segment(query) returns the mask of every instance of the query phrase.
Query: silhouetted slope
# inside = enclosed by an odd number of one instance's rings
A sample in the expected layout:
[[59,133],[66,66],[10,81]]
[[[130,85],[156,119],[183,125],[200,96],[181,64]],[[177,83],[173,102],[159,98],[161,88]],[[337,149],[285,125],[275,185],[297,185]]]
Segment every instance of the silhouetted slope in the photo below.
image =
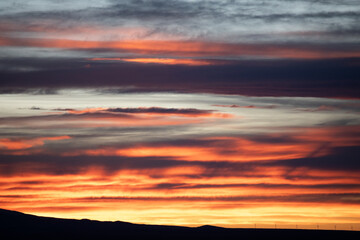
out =
[[341,231],[309,230],[253,229],[232,229],[209,226],[208,225],[196,228],[171,226],[149,225],[134,224],[125,222],[104,222],[88,220],[77,220],[41,217],[25,214],[18,212],[0,209],[0,239],[78,239],[159,239],[260,239],[301,239],[308,238],[312,239],[319,238],[359,239],[360,232]]

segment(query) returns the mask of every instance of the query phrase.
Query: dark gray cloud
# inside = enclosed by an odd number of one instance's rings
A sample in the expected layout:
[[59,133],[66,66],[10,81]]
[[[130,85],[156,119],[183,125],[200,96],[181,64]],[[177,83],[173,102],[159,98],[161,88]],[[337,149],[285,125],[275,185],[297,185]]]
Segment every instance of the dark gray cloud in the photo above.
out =
[[55,121],[75,120],[79,120],[88,118],[99,119],[108,117],[121,118],[126,118],[131,119],[133,115],[125,114],[120,114],[122,113],[115,114],[104,112],[86,112],[84,113],[72,113],[56,114],[52,114],[37,116],[39,115],[20,117],[10,117],[0,118],[0,123],[3,124],[10,124],[11,122],[15,125],[19,125],[24,124],[23,126],[25,126],[27,122],[28,123],[32,124],[30,123],[45,121],[52,121],[57,122]]
[[57,94],[57,89],[51,88],[0,88],[0,94],[22,94],[41,95],[47,95],[52,94],[50,95]]
[[[94,109],[92,113],[90,113],[90,115],[94,115],[96,113],[100,114],[103,113],[113,113],[117,115],[113,115],[116,116],[118,115],[116,113],[134,114],[141,113],[147,113],[177,115],[187,115],[191,116],[211,114],[215,110],[204,110],[193,108],[172,108],[152,107],[140,107],[136,108],[112,108]],[[32,110],[45,110],[58,111],[69,112],[66,114],[79,114],[83,115],[85,114],[80,112],[84,110],[84,109],[65,108],[45,109],[44,109],[34,106],[29,109]],[[84,115],[88,115],[88,112],[87,114]]]
[[247,188],[270,189],[326,189],[352,189],[357,192],[360,188],[360,184],[313,184],[309,185],[303,184],[305,185],[295,184],[274,184],[270,183],[252,184],[200,184],[178,183],[161,183],[153,186],[147,189],[167,190],[188,189],[194,189],[219,188],[223,189],[224,188]]
[[338,147],[331,150],[333,151],[331,155],[320,157],[313,157],[297,159],[290,160],[284,161],[278,161],[268,164],[269,166],[273,165],[274,166],[284,166],[294,170],[298,168],[305,167],[311,169],[317,169],[339,171],[360,171],[360,163],[358,159],[360,158],[360,147],[356,146],[351,147]]
[[276,108],[276,105],[272,105],[260,106],[256,106],[252,105],[242,106],[234,104],[232,105],[214,105],[212,106],[221,107],[237,108],[256,108],[271,109]]
[[[45,27],[70,28],[79,24],[94,24],[105,26],[145,26],[150,29],[145,36],[151,35],[157,32],[172,34],[187,38],[205,38],[233,40],[229,39],[233,36],[248,36],[255,35],[279,40],[282,38],[271,32],[285,32],[290,31],[305,32],[309,31],[326,32],[345,30],[358,31],[359,9],[355,1],[338,1],[334,0],[325,2],[319,1],[288,1],[274,0],[262,2],[242,0],[236,1],[218,1],[154,0],[148,1],[126,0],[105,2],[100,1],[96,4],[90,4],[81,6],[65,7],[56,3],[44,5],[46,9],[42,10],[21,3],[15,11],[12,6],[4,6],[4,10],[0,16],[5,20],[15,20],[27,25],[40,25]],[[47,20],[47,25],[40,22],[42,20]],[[260,41],[255,37],[250,37],[249,39]],[[288,35],[287,39],[291,40]]]
[[[92,68],[85,68],[83,64],[75,64],[73,69],[59,69],[31,72],[0,72],[1,83],[0,88],[6,93],[20,89],[36,88],[47,89],[82,87],[125,87],[129,91],[137,92],[146,91],[200,92],[205,93],[240,94],[254,96],[305,96],[328,97],[341,97],[358,98],[360,71],[357,64],[360,60],[356,59],[308,60],[236,61],[231,64],[216,66],[203,66],[193,67],[181,66],[145,65],[133,63],[121,63],[105,65],[103,64],[91,63]],[[59,67],[62,61],[57,61]]]
[[145,113],[150,114],[171,115],[190,116],[188,117],[206,116],[216,111],[214,110],[207,110],[192,108],[173,108],[151,107],[125,108],[87,108],[83,109],[65,108],[61,108],[47,109],[34,106],[29,109],[30,110],[54,111],[61,112],[66,112],[60,114],[52,112],[44,112],[47,114],[39,115],[26,116],[14,117],[6,117],[0,118],[0,124],[9,124],[13,125],[24,126],[28,123],[32,124],[31,123],[44,121],[58,123],[62,121],[70,120],[103,119],[109,118],[120,119],[132,119],[136,120],[138,114]]
[[[108,156],[83,156],[65,157],[50,155],[34,155],[20,156],[2,155],[0,159],[0,174],[10,176],[19,174],[20,172],[27,173],[44,173],[53,175],[76,174],[80,174],[85,169],[89,167],[99,167],[105,170],[107,174],[113,174],[120,170],[129,169],[137,170],[148,169],[156,169],[161,170],[161,169],[179,166],[190,166],[194,164],[190,163],[160,157],[154,158],[149,157],[135,158]],[[24,168],[24,164],[29,167]]]
[[[21,173],[45,173],[58,175],[79,173],[88,167],[96,166],[105,170],[108,175],[124,169],[142,170],[147,169],[157,169],[159,170],[174,167],[189,166],[195,166],[202,167],[204,171],[196,175],[183,175],[184,177],[195,178],[223,177],[238,176],[253,178],[266,177],[266,172],[262,174],[254,170],[260,167],[264,169],[268,167],[284,167],[289,170],[282,177],[289,179],[330,179],[339,177],[337,176],[307,176],[306,172],[302,171],[298,174],[294,174],[295,170],[300,169],[305,169],[309,170],[314,169],[327,171],[327,170],[343,172],[360,172],[360,165],[358,161],[360,154],[359,147],[346,147],[342,148],[334,148],[335,153],[322,157],[304,158],[274,161],[236,162],[220,161],[188,161],[176,160],[169,157],[135,157],[113,156],[60,156],[44,154],[42,155],[25,155],[21,156],[11,155],[1,155],[0,161],[1,171],[1,175],[15,175]],[[158,175],[154,174],[152,177],[159,178],[163,177],[161,170]],[[169,188],[173,187],[169,185]]]

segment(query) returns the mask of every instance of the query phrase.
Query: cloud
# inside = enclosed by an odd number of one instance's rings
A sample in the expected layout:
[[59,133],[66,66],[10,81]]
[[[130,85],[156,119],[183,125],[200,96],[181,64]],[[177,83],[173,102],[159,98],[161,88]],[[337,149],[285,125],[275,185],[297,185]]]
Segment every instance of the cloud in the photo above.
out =
[[[207,60],[187,59],[166,58],[92,58],[91,61],[116,61],[133,62],[151,64],[156,64],[177,65],[182,65],[197,66],[208,65],[212,64],[211,61]],[[216,63],[213,60],[214,64]]]
[[219,105],[216,104],[212,106],[221,107],[236,108],[247,108],[251,109],[252,108],[256,108],[271,109],[276,107],[275,105],[261,106],[247,105],[249,106],[242,106],[234,104],[230,105]]
[[0,88],[0,94],[21,94],[40,95],[52,95],[57,94],[57,89],[50,88],[4,88]]
[[[68,128],[85,128],[89,127],[93,128],[100,127],[110,127],[151,126],[156,127],[163,126],[180,125],[197,124],[203,122],[206,118],[219,119],[228,119],[233,117],[233,115],[224,113],[215,113],[211,110],[202,110],[191,108],[184,109],[168,108],[153,107],[149,108],[89,108],[77,110],[75,109],[60,108],[52,109],[54,111],[59,111],[61,113],[51,112],[44,115],[39,115],[19,117],[10,117],[0,118],[0,124],[8,126],[15,126],[45,128],[61,128],[66,123]],[[61,112],[66,111],[66,113],[62,113]]]
[[311,112],[326,111],[332,111],[337,109],[337,108],[333,106],[322,105],[316,108],[307,109],[309,108],[301,109],[298,110]]
[[124,113],[135,114],[139,113],[154,114],[177,115],[184,116],[190,115],[188,116],[206,116],[210,115],[211,116],[213,112],[213,110],[203,110],[192,108],[171,108],[151,107],[141,107],[137,108],[112,108],[104,109],[101,111],[116,113]]
[[42,108],[36,107],[34,106],[29,109],[33,110],[44,110]]
[[[68,87],[114,87],[125,88],[129,91],[157,91],[198,92],[260,96],[304,96],[357,98],[358,60],[360,52],[358,40],[360,29],[356,24],[358,7],[352,3],[299,1],[293,2],[274,0],[263,3],[244,1],[178,1],[122,1],[91,3],[92,7],[81,4],[61,6],[54,2],[44,4],[42,11],[23,3],[18,3],[18,8],[4,3],[4,10],[0,15],[3,23],[0,27],[4,33],[0,37],[1,52],[0,67],[0,76],[3,80],[0,84],[0,92],[15,92],[19,89],[48,89]],[[97,81],[100,76],[105,76],[101,82]],[[142,73],[147,76],[145,80]]]
[[75,199],[77,200],[87,202],[92,201],[96,202],[111,201],[116,202],[122,200],[132,200],[163,201],[197,201],[210,202],[214,201],[235,202],[241,203],[242,202],[250,202],[255,203],[264,202],[279,203],[283,202],[310,203],[342,203],[357,204],[359,200],[358,201],[359,194],[355,193],[349,194],[302,194],[283,196],[240,196],[218,197],[202,197],[198,196],[194,197],[154,197],[119,197],[115,196],[103,197],[94,197],[79,199]]
[[[343,45],[335,44],[302,44],[290,43],[286,44],[270,43],[255,44],[245,43],[221,43],[201,41],[179,41],[151,40],[105,41],[85,41],[81,40],[61,39],[31,38],[16,38],[0,37],[0,45],[10,47],[32,47],[81,50],[106,49],[118,52],[136,54],[160,56],[164,58],[172,56],[175,57],[199,57],[206,58],[217,57],[224,61],[228,58],[239,58],[249,56],[268,58],[303,59],[352,58],[360,57],[360,50],[352,44]],[[152,59],[143,56],[137,59]],[[92,60],[101,59],[107,58],[92,58]],[[137,60],[134,57],[133,61]],[[220,57],[225,56],[225,58]]]
[[[31,89],[38,88],[51,89],[81,87],[96,87],[100,88],[113,87],[125,88],[131,92],[164,91],[233,94],[237,94],[253,96],[305,96],[359,98],[356,90],[359,68],[350,64],[357,59],[339,59],[335,60],[297,61],[283,61],[279,60],[265,61],[237,61],[230,65],[212,66],[193,66],[189,68],[185,66],[151,65],[153,66],[130,63],[118,63],[114,65],[106,65],[98,64],[88,68],[84,68],[84,63],[75,63],[71,69],[60,69],[56,68],[51,70],[32,72],[0,72],[1,81],[0,89]],[[57,66],[61,66],[62,61],[57,61]],[[96,79],[104,79],[100,82]],[[149,76],[144,79],[144,75]],[[30,77],[32,81],[28,81]]]
[[345,147],[337,147],[332,149],[332,153],[326,156],[314,157],[303,158],[284,161],[285,162],[276,161],[268,164],[273,166],[278,165],[284,166],[295,169],[304,167],[310,169],[316,169],[338,171],[336,170],[352,171],[356,171],[354,172],[360,171],[360,164],[358,160],[360,153],[360,148],[357,146],[349,146]]
[[[298,37],[285,37],[279,33],[290,31],[314,31],[327,33],[342,30],[347,30],[354,33],[360,28],[354,23],[359,17],[357,13],[359,9],[356,4],[347,2],[331,1],[322,2],[304,1],[289,2],[278,0],[269,1],[262,3],[243,0],[237,1],[183,1],[179,0],[167,1],[151,0],[153,1],[99,1],[95,4],[91,2],[87,5],[77,4],[68,4],[44,3],[41,11],[35,6],[31,7],[21,2],[17,8],[4,4],[0,17],[4,20],[10,20],[18,22],[27,27],[35,25],[45,26],[50,29],[72,28],[73,26],[84,24],[98,25],[103,28],[114,26],[145,26],[149,29],[148,33],[140,36],[142,38],[163,33],[185,39],[204,38],[213,40],[234,41],[233,39],[244,39],[250,42],[262,39],[274,39],[274,41],[285,40],[298,40]],[[308,36],[303,41],[310,41]],[[351,39],[354,35],[344,39]],[[108,34],[103,38],[112,36]],[[311,40],[316,41],[316,38]]]
[[[358,84],[360,78],[359,7],[354,1],[271,0],[267,1],[139,0],[113,1],[109,0],[65,2],[38,0],[31,2],[12,0],[0,2],[0,97],[4,102],[4,116],[0,117],[0,205],[12,209],[58,214],[62,217],[77,217],[82,214],[96,218],[123,218],[130,221],[194,224],[204,221],[229,223],[244,215],[243,222],[259,221],[264,222],[331,222],[358,221],[359,214],[353,212],[354,206],[359,204],[360,177],[359,155]],[[323,220],[330,207],[333,215]]]
[[247,177],[255,176],[253,170],[257,163],[238,163],[222,161],[213,162],[211,161],[184,161],[171,159],[170,157],[147,157],[103,156],[64,156],[42,155],[2,155],[1,162],[2,169],[1,176],[15,176],[21,172],[29,174],[65,175],[70,174],[78,174],[91,168],[96,167],[107,174],[114,174],[121,170],[146,170],[143,174],[152,174],[148,170],[153,169],[159,172],[153,175],[162,178],[166,178],[161,169],[177,167],[196,166],[205,168],[205,172],[199,171],[197,178],[210,177],[220,177],[225,175],[232,176],[238,176],[243,173]]
[[[137,114],[149,114],[170,115],[188,116],[192,117],[201,116],[218,116],[212,113],[216,110],[204,110],[192,108],[173,108],[151,107],[125,108],[103,108],[99,107],[97,108],[74,109],[72,108],[59,108],[51,109],[52,111],[56,111],[67,112],[67,114],[76,114],[99,113],[111,113],[118,114],[116,113]],[[45,109],[33,106],[29,109],[34,110],[48,110],[50,109]]]
[[134,158],[109,156],[111,157],[103,156],[98,157],[96,156],[76,156],[66,157],[50,155],[2,155],[1,160],[1,175],[6,176],[15,176],[21,172],[29,174],[63,175],[84,173],[92,168],[97,168],[101,171],[103,171],[107,174],[114,174],[121,170],[128,170],[135,169],[139,170],[144,169],[156,169],[159,171],[164,168],[169,168],[184,165],[189,165],[191,164],[176,161],[166,158],[159,157],[155,158],[146,157]]
[[238,188],[239,190],[248,188],[251,189],[265,190],[270,189],[276,190],[279,189],[288,189],[289,191],[293,190],[308,189],[318,189],[319,191],[323,189],[339,191],[343,190],[348,189],[352,191],[356,191],[360,188],[360,184],[300,184],[282,184],[270,183],[248,184],[244,183],[236,184],[237,183],[229,184],[202,184],[180,183],[160,183],[149,187],[149,189],[156,190],[170,190],[193,189],[214,189],[221,188],[219,189],[227,188],[234,189]]
[[0,149],[4,148],[8,150],[19,150],[32,148],[37,146],[41,146],[44,145],[46,141],[56,141],[60,140],[71,139],[71,137],[69,136],[55,136],[51,137],[44,137],[28,139],[15,139],[1,138],[0,141]]

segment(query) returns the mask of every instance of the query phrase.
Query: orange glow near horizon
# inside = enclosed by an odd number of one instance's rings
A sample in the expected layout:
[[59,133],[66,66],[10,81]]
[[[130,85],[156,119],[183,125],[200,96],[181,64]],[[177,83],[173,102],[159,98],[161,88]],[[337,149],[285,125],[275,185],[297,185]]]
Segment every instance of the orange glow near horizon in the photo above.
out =
[[[357,206],[351,203],[332,202],[306,202],[307,196],[318,195],[353,193],[360,191],[360,178],[354,174],[353,179],[357,185],[350,189],[317,187],[315,181],[288,180],[283,187],[270,188],[261,184],[280,184],[282,170],[259,169],[251,174],[255,177],[260,174],[257,178],[247,178],[241,175],[231,178],[224,176],[217,178],[184,178],[183,173],[201,174],[205,169],[195,168],[175,168],[164,171],[161,178],[153,178],[148,176],[152,173],[147,170],[141,172],[125,170],[113,175],[104,174],[94,168],[80,175],[29,175],[0,178],[0,200],[2,207],[41,215],[70,218],[88,218],[102,220],[118,220],[139,223],[164,224],[165,219],[176,225],[216,224],[222,226],[240,226],[247,223],[252,224],[270,224],[275,221],[279,224],[312,224],[312,220],[322,224],[333,223],[337,224],[346,223],[349,227],[349,222],[344,217],[352,218],[353,224],[360,223],[360,215],[353,209]],[[161,186],[162,182],[183,182],[180,188],[169,189],[153,188],[153,186]],[[325,210],[332,209],[337,213],[326,218]],[[260,176],[265,170],[270,178],[265,178]],[[220,183],[230,185],[219,188],[215,187]],[[233,183],[245,183],[251,181],[247,184],[237,186]],[[343,179],[337,179],[338,183],[344,183]],[[283,217],[279,218],[279,212],[284,213]],[[343,196],[351,200],[351,196]],[[208,214],[214,215],[209,219]],[[169,208],[173,214],[169,215]],[[225,211],[227,218],[223,218]],[[329,183],[335,184],[332,179]],[[271,216],[270,212],[276,215]]]
[[159,58],[133,58],[129,59],[123,58],[92,58],[91,61],[123,61],[127,62],[148,63],[162,64],[169,65],[183,65],[196,66],[211,65],[211,63],[203,60],[189,59]]
[[[201,174],[201,169],[174,169],[170,171],[159,172],[143,171],[145,172],[122,171],[115,175],[108,175],[96,170],[82,173],[81,177],[77,175],[45,176],[31,174],[27,176],[0,178],[0,203],[3,208],[44,216],[67,218],[85,218],[108,221],[127,221],[135,223],[160,224],[168,224],[190,226],[209,224],[227,227],[241,227],[247,224],[262,224],[269,228],[275,221],[279,226],[288,225],[290,229],[296,224],[309,226],[315,224],[322,224],[324,228],[329,224],[337,224],[339,229],[342,223],[344,229],[348,229],[351,225],[360,224],[360,216],[355,210],[358,205],[350,203],[345,204],[340,202],[313,202],[306,203],[307,196],[323,194],[324,196],[342,194],[351,194],[360,190],[360,180],[357,176],[353,176],[353,181],[358,185],[345,190],[341,187],[324,189],[317,187],[315,182],[289,181],[292,185],[273,189],[266,186],[261,186],[261,182],[278,184],[282,180],[276,176],[282,171],[269,172],[268,168],[252,173],[251,181],[259,181],[260,186],[255,183],[242,186],[231,186],[234,182],[240,183],[248,180],[241,176],[232,179],[227,177],[209,179],[205,178],[194,179],[181,177],[185,173]],[[152,187],[170,181],[181,182],[190,188],[161,189]],[[162,178],[150,178],[147,174],[161,174]],[[269,174],[268,179],[260,175],[265,171]],[[220,187],[215,187],[219,183],[231,185]],[[338,178],[337,183],[344,184],[344,180]],[[332,208],[332,215],[325,214]],[[335,184],[332,179],[330,184]]]
[[[72,174],[50,174],[40,173],[46,169],[57,172],[56,167],[47,162],[12,165],[13,169],[21,168],[23,173],[19,175],[0,176],[0,204],[5,208],[45,216],[69,218],[86,218],[110,221],[122,220],[136,223],[159,224],[169,224],[191,226],[210,224],[227,227],[244,227],[255,224],[259,227],[270,227],[275,221],[278,227],[291,228],[295,225],[311,228],[315,224],[321,224],[323,229],[330,228],[330,224],[337,224],[338,229],[348,229],[352,226],[360,223],[360,214],[353,210],[358,207],[358,193],[360,189],[360,179],[357,171],[332,169],[326,170],[286,166],[256,166],[239,170],[227,168],[220,174],[196,164],[203,161],[215,163],[219,161],[250,163],[278,160],[291,158],[322,157],[332,153],[324,149],[318,150],[323,143],[337,135],[339,140],[331,144],[335,146],[352,146],[359,139],[353,135],[344,134],[344,131],[358,131],[356,127],[329,127],[292,130],[293,143],[281,143],[274,144],[255,142],[237,137],[211,137],[199,140],[215,141],[214,145],[200,146],[171,146],[171,144],[155,146],[146,145],[121,148],[103,148],[72,151],[65,151],[61,154],[68,157],[117,156],[119,161],[123,158],[156,157],[188,162],[188,165],[148,169],[126,167],[115,170],[93,162],[80,167],[79,172]],[[41,144],[48,140],[71,139],[67,136],[37,138],[35,142]],[[100,107],[72,113],[81,114],[102,111]],[[330,209],[334,212],[330,217],[326,212]],[[24,148],[13,147],[14,151],[20,151]],[[227,144],[218,144],[227,140]],[[311,138],[312,144],[307,144]]]
[[[247,224],[262,224],[266,227],[271,227],[276,222],[278,227],[286,225],[293,229],[295,224],[308,226],[320,224],[325,228],[330,224],[337,224],[339,229],[342,223],[344,229],[349,229],[351,225],[360,224],[359,214],[354,209],[358,205],[337,203],[309,203],[293,202],[264,200],[246,200],[247,195],[244,200],[222,200],[211,193],[211,188],[208,193],[195,189],[190,195],[181,192],[173,196],[168,192],[163,193],[159,190],[140,195],[131,191],[121,192],[122,187],[111,189],[106,184],[97,186],[90,181],[86,187],[84,180],[73,186],[60,185],[58,189],[46,190],[46,185],[38,189],[32,189],[27,195],[21,192],[5,191],[7,195],[14,194],[14,198],[0,199],[4,208],[45,216],[80,219],[85,218],[109,221],[127,221],[135,223],[160,224],[168,224],[190,226],[209,224],[228,227],[241,227]],[[262,189],[254,189],[250,191],[243,191],[239,189],[228,190],[232,192],[241,192],[245,194],[262,193]],[[289,196],[294,193],[301,192],[287,189],[281,194]],[[132,181],[125,185],[137,187],[136,182]],[[22,199],[16,198],[16,194],[22,194]],[[107,184],[114,186],[115,182],[111,181]],[[329,208],[333,214],[328,215]],[[274,198],[278,194],[282,192],[276,192]],[[67,178],[70,184],[71,178]],[[94,197],[94,191],[98,197]],[[350,224],[347,218],[351,218]],[[181,195],[186,194],[187,198]],[[87,186],[92,188],[87,190]],[[2,196],[3,189],[0,193]]]

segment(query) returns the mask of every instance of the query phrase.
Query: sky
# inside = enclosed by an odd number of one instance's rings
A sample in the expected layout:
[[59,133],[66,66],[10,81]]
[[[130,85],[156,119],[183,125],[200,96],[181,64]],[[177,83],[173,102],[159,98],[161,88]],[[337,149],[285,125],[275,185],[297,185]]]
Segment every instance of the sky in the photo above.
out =
[[276,0],[261,1],[233,0],[204,1],[200,0],[99,0],[83,1],[33,0],[27,1],[9,0],[0,2],[0,207],[45,216],[154,224],[193,226],[208,224],[227,227],[271,227],[275,225],[293,229],[296,225],[306,228],[316,227],[360,230],[360,24],[360,6],[356,0],[296,0],[292,1]]

